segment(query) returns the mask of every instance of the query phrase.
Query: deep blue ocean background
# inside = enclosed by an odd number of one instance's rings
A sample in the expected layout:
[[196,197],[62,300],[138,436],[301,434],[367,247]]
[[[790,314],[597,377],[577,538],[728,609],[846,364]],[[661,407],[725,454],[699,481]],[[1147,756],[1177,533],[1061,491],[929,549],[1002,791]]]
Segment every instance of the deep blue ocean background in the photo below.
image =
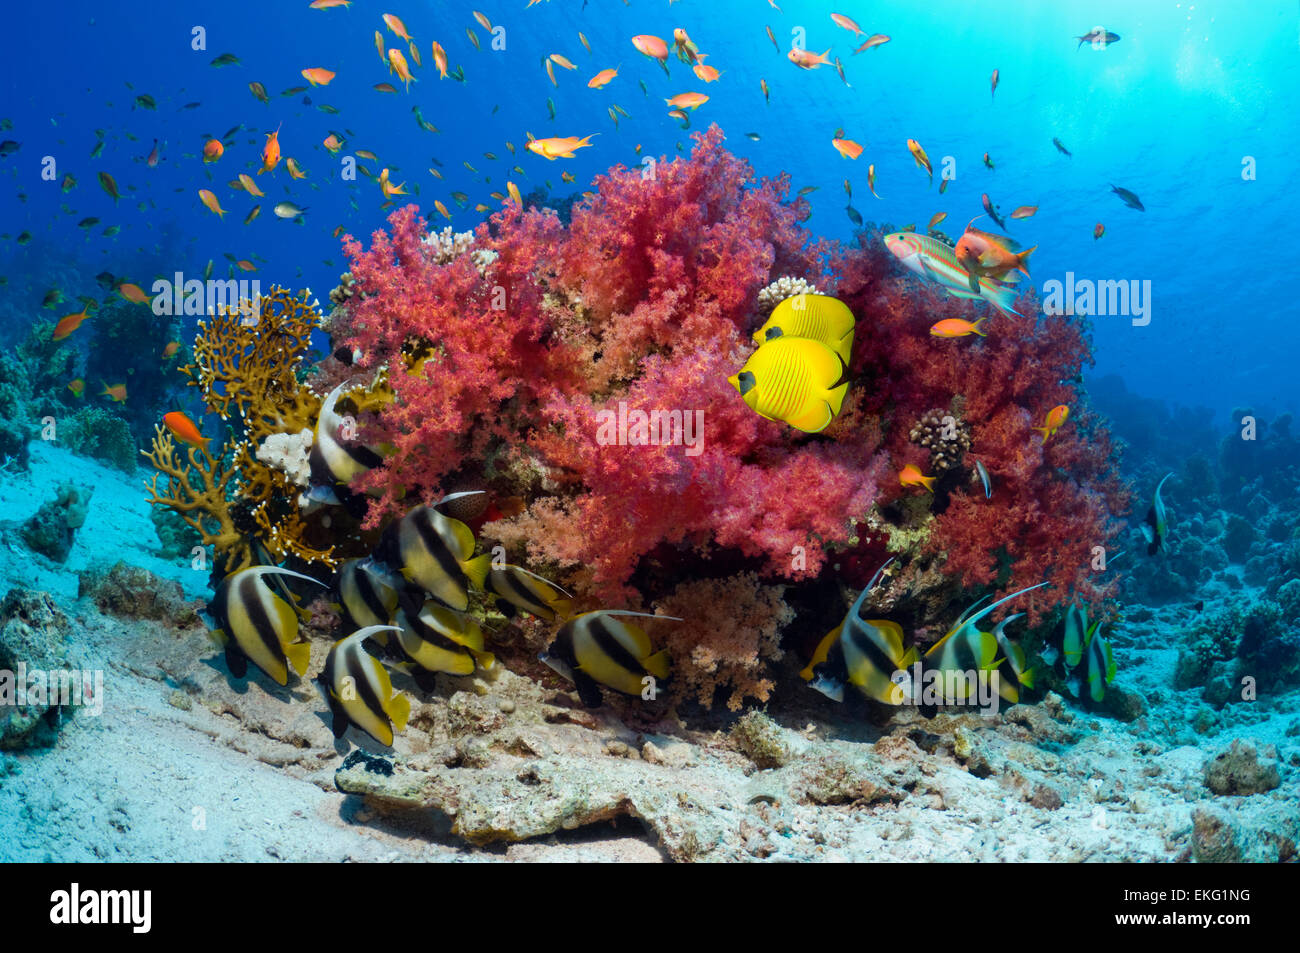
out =
[[[20,150],[0,160],[0,341],[11,346],[39,314],[42,294],[57,282],[68,297],[100,293],[92,277],[104,269],[148,288],[155,275],[198,277],[209,258],[224,276],[228,256],[255,261],[262,282],[311,287],[322,300],[345,267],[336,228],[364,237],[385,223],[378,186],[367,179],[340,180],[340,159],[358,149],[371,150],[407,189],[439,228],[434,199],[448,205],[456,230],[471,229],[483,216],[472,208],[513,178],[524,192],[548,180],[557,199],[579,190],[614,163],[690,148],[689,134],[716,121],[761,176],[790,171],[795,187],[818,186],[808,227],[820,237],[852,238],[841,180],[851,178],[854,205],[869,221],[918,224],[947,211],[943,230],[957,236],[987,191],[1005,215],[1019,205],[1039,205],[1038,216],[1008,226],[1025,245],[1036,244],[1032,278],[1150,279],[1153,320],[1143,328],[1122,317],[1095,318],[1096,375],[1119,373],[1134,393],[1211,408],[1223,423],[1236,405],[1271,414],[1296,407],[1300,312],[1288,287],[1300,71],[1295,0],[1004,3],[990,8],[964,2],[880,3],[784,1],[779,12],[763,0],[590,0],[437,2],[356,0],[349,8],[310,10],[307,0],[187,2],[13,4],[7,11],[1,117]],[[707,85],[672,57],[669,76],[631,47],[630,36],[646,32],[668,39],[682,25],[723,75]],[[402,49],[380,20],[383,12],[402,16],[424,59],[408,95],[376,56],[374,31]],[[310,174],[294,182],[284,167],[256,179],[268,196],[257,200],[226,186],[240,172],[255,173],[265,134],[279,126],[282,149]],[[571,161],[548,162],[523,150],[526,130],[539,137],[600,134]],[[850,88],[829,68],[800,71],[784,56],[798,28],[811,49],[842,59]],[[942,197],[906,151],[906,139],[918,139],[936,165],[953,156],[958,176]],[[662,100],[696,89],[711,96],[684,131]],[[861,39],[830,21],[835,11],[892,41],[854,56]],[[308,66],[336,71],[332,84],[283,98]],[[201,163],[202,143],[244,124],[219,164]],[[429,50],[436,38],[467,81],[439,80]],[[80,184],[67,195],[39,174],[46,155]],[[838,127],[866,148],[857,162],[841,158],[828,142]],[[1099,25],[1122,37],[1105,49],[1077,48],[1076,37]],[[505,29],[506,50],[493,51],[473,9]],[[309,208],[301,223],[276,219],[270,207],[283,199]],[[557,69],[558,89],[545,76],[543,60],[550,52],[566,55],[579,69]],[[200,204],[197,189],[212,188],[229,214],[220,221]],[[1112,182],[1138,193],[1147,211],[1130,210],[1109,192]],[[622,66],[619,77],[601,91],[585,84],[600,69]],[[97,185],[99,170],[114,175],[123,194],[116,204]],[[338,157],[320,145],[330,130],[352,134]],[[440,134],[420,129],[411,108],[418,105]],[[615,128],[606,111],[615,103],[631,114]],[[193,27],[206,29],[206,50],[191,50]],[[229,51],[242,63],[215,69],[209,62]],[[867,190],[867,163],[875,163],[878,201]],[[266,106],[248,91],[255,79],[271,93]],[[157,169],[144,163],[156,137],[162,145]],[[258,221],[241,224],[255,200],[264,204]],[[157,110],[133,106],[139,93],[154,97]],[[1246,156],[1255,158],[1256,179],[1242,179]],[[397,96],[374,91],[382,81],[399,85]],[[988,79],[997,67],[1001,83],[991,100]],[[102,221],[87,232],[75,224],[89,215]],[[463,210],[450,199],[453,190],[470,196]],[[35,239],[23,248],[13,238],[24,229]],[[104,154],[88,158],[102,129]],[[1057,153],[1056,136],[1074,155]]]

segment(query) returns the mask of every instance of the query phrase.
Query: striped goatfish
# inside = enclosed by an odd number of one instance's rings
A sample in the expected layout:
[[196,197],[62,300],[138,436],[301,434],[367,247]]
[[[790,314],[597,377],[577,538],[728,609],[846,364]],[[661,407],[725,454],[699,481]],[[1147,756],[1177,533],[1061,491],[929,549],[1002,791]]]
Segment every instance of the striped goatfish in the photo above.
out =
[[324,669],[318,681],[324,689],[333,718],[332,728],[335,738],[341,738],[350,724],[359,728],[383,746],[392,746],[395,732],[403,730],[410,716],[410,700],[406,695],[394,692],[387,671],[379,660],[369,654],[363,646],[365,640],[380,633],[395,630],[394,626],[367,626],[334,643],[328,654]]
[[573,682],[584,705],[593,708],[603,703],[599,684],[629,695],[642,695],[649,678],[662,680],[668,678],[669,662],[666,650],[654,653],[648,635],[637,626],[622,620],[627,617],[642,617],[678,621],[682,619],[626,610],[599,610],[580,614],[562,626],[548,649],[538,658],[561,675]]
[[405,598],[394,619],[400,632],[397,637],[398,646],[407,661],[398,666],[412,675],[423,690],[431,691],[435,685],[430,675],[439,672],[460,676],[472,675],[476,669],[490,670],[495,664],[495,657],[485,650],[484,635],[479,623],[470,615],[450,609],[433,600],[412,604]]
[[287,684],[290,664],[300,676],[306,672],[310,658],[310,642],[298,641],[298,616],[296,608],[272,590],[263,577],[274,574],[288,576],[324,585],[310,576],[272,566],[252,566],[228,575],[219,585],[207,611],[217,625],[211,634],[216,641],[224,647],[227,666],[234,677],[244,678],[249,660],[282,687]]
[[979,277],[979,293],[971,291],[971,277],[958,261],[954,249],[939,240],[912,232],[896,232],[885,236],[884,241],[890,252],[912,272],[938,285],[954,297],[984,300],[1002,314],[1020,316],[1012,307],[1016,294],[1015,289],[991,278]]
[[463,612],[469,607],[468,591],[470,584],[482,590],[491,565],[491,554],[474,557],[475,541],[472,530],[465,523],[442,514],[436,507],[451,500],[484,491],[469,491],[447,495],[438,504],[417,506],[389,527],[377,553],[387,565],[399,571],[404,578],[451,608]]

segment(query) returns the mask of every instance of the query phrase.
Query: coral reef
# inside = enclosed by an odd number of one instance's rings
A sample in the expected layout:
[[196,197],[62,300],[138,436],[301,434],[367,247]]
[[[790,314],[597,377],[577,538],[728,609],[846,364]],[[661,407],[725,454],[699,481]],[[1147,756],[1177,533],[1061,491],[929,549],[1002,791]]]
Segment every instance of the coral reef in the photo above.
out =
[[65,563],[70,553],[76,532],[84,525],[93,489],[66,483],[57,487],[55,497],[42,505],[35,514],[23,523],[19,530],[19,536],[28,549],[41,554],[58,563]]
[[128,422],[121,417],[101,407],[92,406],[82,408],[74,412],[57,426],[57,439],[76,453],[104,461],[125,473],[134,473],[137,467],[138,450]]
[[[11,589],[0,603],[0,751],[53,745],[62,721],[62,684],[54,677],[72,666],[71,624],[49,593]],[[34,692],[38,682],[47,686],[58,686],[61,695],[55,699],[48,691]],[[20,687],[16,679],[33,676]],[[81,685],[76,684],[79,699]]]
[[119,560],[106,569],[98,567],[78,573],[78,597],[91,599],[100,612],[124,618],[145,619],[182,627],[191,625],[198,621],[196,606],[186,601],[181,586],[173,580],[162,578],[144,568],[129,565]]
[[[488,521],[481,531],[511,555],[576,591],[583,605],[654,606],[688,620],[672,640],[676,694],[710,705],[721,688],[730,707],[769,696],[781,629],[793,621],[779,588],[837,579],[860,588],[890,549],[914,546],[893,591],[914,590],[914,628],[939,627],[960,590],[1053,584],[1024,600],[1034,626],[1071,598],[1100,607],[1114,592],[1114,574],[1094,571],[1095,547],[1111,547],[1128,503],[1104,422],[1086,407],[1074,382],[1090,356],[1084,329],[1059,317],[1002,318],[987,342],[936,341],[916,315],[937,309],[937,293],[903,273],[873,231],[855,249],[813,244],[801,225],[808,203],[788,200],[789,178],[755,181],[747,164],[726,152],[718,128],[697,135],[691,156],[640,169],[612,168],[572,208],[567,226],[554,214],[509,203],[472,233],[430,232],[411,206],[396,212],[368,248],[349,238],[346,249],[356,290],[331,317],[332,342],[360,355],[363,369],[403,368],[390,376],[395,401],[364,428],[364,441],[393,447],[393,455],[357,482],[372,498],[365,525],[375,529],[412,504],[463,486],[487,486],[498,500],[522,500],[523,512]],[[843,298],[860,318],[852,366],[855,381],[839,420],[811,438],[750,413],[726,382],[750,348],[749,334],[780,296],[814,287]],[[892,475],[907,462],[929,467],[941,476],[932,504],[901,491]],[[1046,443],[1034,432],[1051,406],[1070,404],[1070,424]],[[978,458],[994,477],[994,498],[986,501],[972,470]],[[939,442],[929,434],[948,412],[959,421],[953,441]],[[963,360],[953,360],[952,347],[972,347]],[[1031,315],[1036,303],[1026,295],[1018,306]]]

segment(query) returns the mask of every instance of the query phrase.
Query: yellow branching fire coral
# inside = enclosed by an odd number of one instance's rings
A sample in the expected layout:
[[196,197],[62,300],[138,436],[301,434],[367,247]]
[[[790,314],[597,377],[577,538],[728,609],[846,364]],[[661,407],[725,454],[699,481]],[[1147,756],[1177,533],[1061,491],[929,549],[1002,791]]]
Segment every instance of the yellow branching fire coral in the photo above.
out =
[[[180,369],[200,391],[208,411],[222,418],[233,434],[215,455],[190,448],[187,461],[178,457],[171,435],[158,426],[151,451],[144,453],[158,472],[149,486],[151,503],[171,507],[199,532],[205,544],[213,545],[226,571],[235,571],[253,563],[252,540],[257,537],[276,560],[290,557],[335,566],[334,545],[318,546],[308,541],[310,527],[298,508],[299,487],[286,472],[258,459],[258,446],[273,434],[297,433],[314,428],[323,400],[302,381],[313,330],[320,328],[322,316],[308,296],[277,287],[261,298],[258,312],[248,317],[243,311],[223,310],[200,322],[194,346],[194,362]],[[371,409],[392,398],[382,380],[359,390],[358,409]],[[164,488],[158,488],[159,475],[168,478]]]

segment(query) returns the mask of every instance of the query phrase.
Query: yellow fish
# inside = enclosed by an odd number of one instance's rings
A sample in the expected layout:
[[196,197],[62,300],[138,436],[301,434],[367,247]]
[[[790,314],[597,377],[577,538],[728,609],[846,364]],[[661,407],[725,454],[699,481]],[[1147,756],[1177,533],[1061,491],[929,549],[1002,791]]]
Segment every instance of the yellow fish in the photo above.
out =
[[779,302],[766,322],[752,335],[754,343],[760,345],[778,338],[805,338],[818,341],[837,353],[846,364],[850,361],[854,338],[855,320],[853,313],[844,303],[833,297],[814,294],[798,294]]
[[840,355],[818,340],[778,336],[759,347],[739,372],[728,379],[751,409],[765,418],[781,420],[804,432],[819,432],[829,425],[840,411],[848,385],[848,369]]

